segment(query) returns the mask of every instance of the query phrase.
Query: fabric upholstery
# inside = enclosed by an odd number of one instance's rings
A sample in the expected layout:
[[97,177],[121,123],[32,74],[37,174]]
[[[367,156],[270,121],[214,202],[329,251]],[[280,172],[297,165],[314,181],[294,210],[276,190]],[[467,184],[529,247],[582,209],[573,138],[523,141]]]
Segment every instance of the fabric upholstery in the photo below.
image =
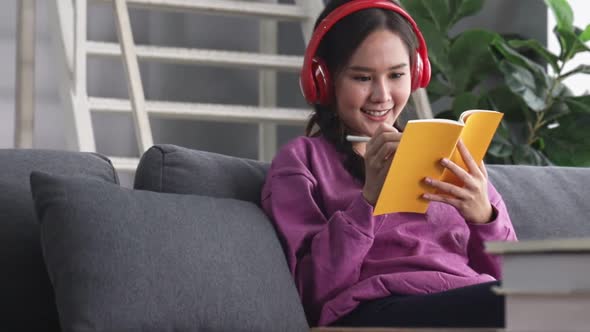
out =
[[[590,235],[590,222],[586,221],[590,211],[590,204],[586,203],[589,199],[585,191],[590,185],[590,168],[541,167],[510,165],[487,165],[491,181],[502,195],[507,205],[518,235],[522,239]],[[226,156],[208,152],[192,150],[172,145],[160,145],[152,148],[143,156],[137,172],[135,187],[143,189],[166,192],[177,192],[243,199],[259,203],[259,186],[263,183],[268,164],[256,161]]]
[[491,181],[502,195],[508,209],[519,239],[536,239],[590,236],[590,197],[588,193],[590,186],[590,168],[514,166],[487,165]]
[[[138,278],[136,283],[127,282],[124,286],[95,279],[88,280],[82,294],[113,287],[124,290],[110,303],[103,297],[78,297],[86,307],[95,306],[100,308],[83,312],[83,318],[103,317],[109,312],[113,313],[109,322],[130,321],[146,311],[150,312],[152,318],[142,326],[141,330],[172,329],[171,325],[162,326],[155,323],[167,320],[181,322],[185,316],[201,319],[197,324],[212,322],[221,311],[235,323],[246,317],[260,321],[259,315],[265,314],[264,322],[295,319],[294,326],[304,326],[301,308],[292,302],[299,301],[283,259],[265,255],[278,252],[276,239],[266,221],[263,226],[244,222],[242,229],[235,224],[240,220],[258,219],[248,203],[222,199],[192,196],[170,199],[165,194],[132,192],[114,185],[108,190],[101,189],[105,182],[118,183],[112,164],[105,158],[94,154],[35,150],[0,150],[0,248],[2,328],[11,331],[58,331],[55,300],[42,255],[29,184],[29,173],[35,170],[57,175],[78,176],[78,180],[41,176],[41,182],[52,179],[58,182],[48,185],[39,185],[46,193],[37,193],[38,198],[70,192],[68,206],[78,206],[66,214],[63,200],[46,203],[43,216],[45,245],[54,244],[47,257],[58,270],[70,263],[73,272],[82,255],[62,255],[69,259],[61,263],[57,258],[65,243],[60,245],[53,242],[59,236],[68,237],[67,228],[48,225],[76,225],[74,218],[84,224],[98,224],[107,219],[122,232],[107,231],[90,234],[86,239],[101,239],[126,244],[112,247],[101,242],[75,243],[68,245],[107,247],[105,257],[86,249],[81,251],[97,264],[89,265],[99,273],[99,264],[114,278],[124,268],[140,271],[166,256],[170,261],[158,274],[158,281],[154,276]],[[581,236],[590,236],[589,211],[587,190],[590,186],[590,169],[573,168],[487,165],[491,180],[504,198],[520,239]],[[161,145],[152,148],[144,155],[136,176],[136,186],[143,189],[234,198],[258,203],[261,186],[268,164],[167,145]],[[240,256],[231,251],[239,251],[227,243],[239,245],[241,255],[247,255],[250,248],[269,263],[261,269],[261,262],[250,263],[248,272],[264,281],[265,286],[250,286],[255,290],[263,289],[260,297],[273,297],[267,302],[281,308],[270,312],[260,309],[264,304],[248,302],[243,285],[254,282],[251,278],[229,278],[230,273],[246,270],[247,266],[234,266]],[[174,315],[158,308],[194,305],[182,293],[196,293],[206,281],[211,292],[199,291],[198,303],[202,312]],[[159,298],[149,293],[171,279],[178,283],[180,304],[175,304],[168,297]],[[183,266],[181,255],[190,255],[186,237],[199,241],[210,257],[195,256],[195,266]],[[142,214],[143,228],[136,219],[123,216],[113,221],[103,215],[115,215],[115,200],[125,196],[134,216]],[[192,269],[200,271],[199,282],[187,287],[180,278],[192,278]],[[227,275],[214,274],[202,267],[222,266],[230,271]],[[177,211],[189,211],[194,224],[209,226],[191,230],[192,224],[186,221],[189,217]],[[221,256],[211,254],[215,245],[233,253]],[[114,210],[94,217],[91,207]],[[242,309],[221,308],[228,298]],[[161,232],[180,241],[168,246],[163,245],[166,238]],[[120,305],[123,300],[136,306],[131,313]],[[146,203],[135,195],[159,195]],[[275,247],[262,254],[259,241]],[[121,262],[131,262],[134,254],[144,263],[125,265]],[[247,321],[236,330],[256,330]],[[144,298],[144,307],[139,308],[132,296]],[[125,231],[128,227],[140,229],[135,235]],[[180,228],[188,233],[176,235],[173,230]],[[82,279],[90,275],[78,267]],[[80,225],[69,230],[83,233]],[[138,252],[141,244],[150,254]],[[153,221],[158,216],[167,227]],[[136,247],[133,255],[124,249]],[[65,298],[60,301],[70,302],[77,300]],[[222,217],[220,211],[232,215]],[[269,275],[277,280],[265,280]],[[79,184],[70,188],[71,181]],[[228,289],[225,293],[213,290]],[[188,330],[182,325],[178,331]],[[55,238],[46,237],[56,232]],[[248,205],[244,210],[239,203]],[[129,236],[124,240],[116,237]],[[103,293],[113,296],[108,290]]]
[[216,197],[233,198],[253,202],[259,204],[260,198],[260,192],[268,165],[258,161],[228,156],[209,152],[194,150],[173,145],[158,145],[149,149],[142,157],[135,176],[134,188],[161,192],[204,195]]
[[59,331],[57,312],[55,307],[53,291],[44,264],[39,241],[39,227],[34,214],[29,182],[29,174],[33,169],[55,174],[72,174],[114,183],[118,182],[114,169],[107,159],[96,154],[27,149],[0,150],[0,163],[2,171],[0,175],[0,306],[2,310],[1,329],[13,331]]
[[300,331],[308,329],[307,324],[277,238],[270,222],[255,204],[243,201],[193,195],[167,194],[129,189],[88,178],[66,177],[32,173],[31,184],[36,208],[41,224],[41,242],[49,273],[54,286],[62,325],[66,331]]
[[[590,214],[589,198],[585,191],[590,187],[590,168],[543,167],[508,165],[487,165],[491,181],[502,195],[506,203],[519,239],[558,237],[590,236],[590,223],[587,218]],[[260,162],[179,147],[172,145],[160,145],[152,148],[143,156],[136,174],[135,184],[136,188],[165,192],[198,194],[241,199],[259,203],[260,189],[269,164]]]

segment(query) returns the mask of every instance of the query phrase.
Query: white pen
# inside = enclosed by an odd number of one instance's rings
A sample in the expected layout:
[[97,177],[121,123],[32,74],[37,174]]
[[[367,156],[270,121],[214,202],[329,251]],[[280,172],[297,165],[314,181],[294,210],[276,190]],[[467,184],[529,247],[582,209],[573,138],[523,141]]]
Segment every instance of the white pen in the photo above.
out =
[[363,136],[347,135],[346,138],[347,141],[352,142],[368,142],[371,138],[372,137]]

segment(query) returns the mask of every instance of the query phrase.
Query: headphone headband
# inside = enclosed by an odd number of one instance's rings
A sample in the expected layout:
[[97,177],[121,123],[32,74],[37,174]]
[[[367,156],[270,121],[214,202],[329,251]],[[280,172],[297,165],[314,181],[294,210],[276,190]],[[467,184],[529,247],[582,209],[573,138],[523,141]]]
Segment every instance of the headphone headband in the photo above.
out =
[[[314,83],[314,71],[312,67],[315,61],[315,54],[323,38],[332,27],[343,18],[355,12],[370,8],[381,8],[390,10],[399,14],[410,23],[418,41],[418,46],[417,51],[419,59],[416,59],[417,62],[422,61],[423,72],[420,69],[420,74],[425,74],[416,85],[411,88],[426,87],[430,78],[430,66],[426,43],[417,25],[410,15],[399,6],[388,0],[355,0],[344,4],[336,8],[319,23],[314,31],[306,49],[303,65],[300,77],[300,87],[308,102],[317,103],[317,93]],[[322,71],[327,71],[325,67]]]

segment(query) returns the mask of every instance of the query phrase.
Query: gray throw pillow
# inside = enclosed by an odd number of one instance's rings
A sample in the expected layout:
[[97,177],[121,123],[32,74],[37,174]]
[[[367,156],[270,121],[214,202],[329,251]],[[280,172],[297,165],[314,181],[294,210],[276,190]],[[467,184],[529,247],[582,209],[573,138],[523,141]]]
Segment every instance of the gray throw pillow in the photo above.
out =
[[29,180],[30,172],[36,170],[53,174],[76,175],[112,182],[118,182],[116,174],[109,160],[102,156],[90,153],[31,149],[0,149],[0,309],[0,329],[4,331],[42,331],[47,332],[60,331],[53,290],[44,264],[39,238],[39,225],[36,220],[30,188]]
[[61,324],[65,331],[300,331],[308,329],[298,297],[272,226],[262,211],[254,204],[243,201],[192,195],[167,194],[129,189],[92,179],[57,176],[34,172],[31,176],[31,187],[40,224],[42,249],[55,293]]
[[259,161],[223,155],[210,152],[195,150],[168,144],[154,146],[144,153],[137,168],[134,187],[138,189],[161,192],[204,195],[209,196],[244,200],[260,204],[260,191],[265,180],[265,176],[269,165]]

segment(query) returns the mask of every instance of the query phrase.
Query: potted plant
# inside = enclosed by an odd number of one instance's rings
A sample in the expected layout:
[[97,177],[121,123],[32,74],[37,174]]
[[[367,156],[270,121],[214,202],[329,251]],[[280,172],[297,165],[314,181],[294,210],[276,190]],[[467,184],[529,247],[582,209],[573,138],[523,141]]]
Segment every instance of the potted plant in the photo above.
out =
[[559,54],[554,54],[538,41],[504,36],[484,29],[472,29],[464,31],[455,36],[450,36],[449,31],[462,18],[480,12],[485,0],[402,0],[403,5],[417,21],[428,43],[433,76],[427,91],[432,102],[448,98],[447,107],[436,116],[455,118],[464,110],[472,108],[486,108],[500,111],[506,114],[485,159],[490,163],[577,166],[590,166],[590,135],[585,128],[590,128],[590,95],[576,96],[563,84],[563,80],[571,75],[590,74],[590,65],[582,65],[565,73],[564,66],[578,53],[590,51],[585,44],[590,38],[590,25],[583,30],[573,26],[573,11],[566,0],[545,0],[558,22],[554,30],[560,42],[561,50]]

